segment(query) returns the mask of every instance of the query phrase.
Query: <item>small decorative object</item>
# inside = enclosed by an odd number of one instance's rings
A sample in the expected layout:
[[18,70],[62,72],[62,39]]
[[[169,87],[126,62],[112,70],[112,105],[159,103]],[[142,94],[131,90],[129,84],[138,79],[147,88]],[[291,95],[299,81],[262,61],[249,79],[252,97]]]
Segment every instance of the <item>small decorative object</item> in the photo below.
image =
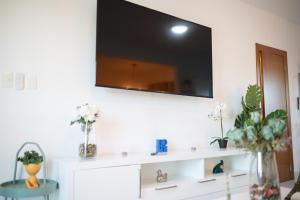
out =
[[18,157],[17,160],[23,163],[24,166],[27,173],[28,173],[29,177],[25,182],[25,184],[28,189],[37,188],[40,186],[40,183],[37,177],[36,176],[40,170],[41,168],[41,164],[43,161],[43,157],[38,154],[37,152],[32,150],[33,151],[27,151],[25,152],[23,157]]
[[191,147],[191,151],[193,152],[197,151],[197,147]]
[[157,139],[156,142],[156,154],[163,153],[167,153],[168,151],[167,140],[165,139]]
[[213,110],[208,116],[211,119],[215,121],[221,120],[220,121],[221,133],[221,137],[213,137],[214,140],[209,144],[211,145],[218,141],[220,149],[226,149],[227,147],[228,137],[224,137],[223,122],[223,112],[226,108],[226,104],[224,103],[217,103],[216,107]]
[[167,182],[168,178],[168,174],[167,173],[163,173],[162,170],[158,169],[160,170],[157,170],[157,179],[156,179],[158,184],[159,183]]
[[300,175],[299,175],[297,180],[294,186],[290,192],[285,198],[285,200],[291,200],[291,198],[296,192],[300,192]]
[[224,165],[224,161],[222,160],[221,159],[220,163],[217,164],[213,169],[213,174],[217,174],[224,173],[224,169],[223,171]]
[[127,157],[128,156],[128,152],[121,152],[121,154],[123,157]]
[[[84,134],[84,143],[80,144],[79,150],[79,154],[81,158],[95,157],[97,153],[97,145],[92,143],[91,140],[91,132],[94,124],[99,116],[99,111],[96,107],[90,106],[88,105],[90,104],[85,104],[77,107],[78,114],[75,120],[71,121],[71,125],[77,123],[81,125],[81,129]],[[94,136],[94,141],[92,142],[95,142],[95,133]]]
[[228,133],[229,139],[235,142],[236,146],[240,148],[245,148],[251,151],[252,155],[250,167],[250,200],[279,200],[281,199],[279,182],[276,161],[274,158],[274,153],[285,149],[288,144],[288,140],[284,135],[287,125],[287,113],[283,110],[277,110],[268,114],[265,118],[261,114],[261,90],[259,86],[255,85],[250,85],[244,98],[242,96],[242,112],[236,118],[234,127]]

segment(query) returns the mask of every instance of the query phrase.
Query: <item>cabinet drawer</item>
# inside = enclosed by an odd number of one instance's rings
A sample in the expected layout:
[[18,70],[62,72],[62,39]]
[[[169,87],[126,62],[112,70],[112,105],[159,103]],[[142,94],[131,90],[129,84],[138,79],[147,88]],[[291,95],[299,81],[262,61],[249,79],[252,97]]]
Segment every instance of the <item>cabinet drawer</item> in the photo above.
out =
[[237,173],[235,174],[231,174],[230,177],[230,183],[229,181],[230,188],[235,188],[248,186],[249,184],[249,177],[248,173]]
[[74,178],[74,200],[136,200],[139,198],[139,187],[140,183],[139,179],[140,175],[139,174],[140,166],[136,165],[126,166],[104,168],[81,170],[75,171]]
[[201,180],[195,179],[191,179],[170,183],[159,184],[155,187],[143,188],[142,193],[142,200],[152,200],[156,199],[161,200],[178,200],[190,198],[204,195],[221,191],[225,191],[225,178],[222,176],[219,177],[209,178]]
[[[191,179],[183,181],[176,181],[171,183],[167,183],[159,184],[155,187],[143,188],[142,193],[142,200],[153,200],[155,199],[160,200],[176,200],[194,198],[201,198],[208,197],[205,199],[209,199],[210,195],[220,196],[220,194],[225,194],[226,190],[226,175],[221,175],[219,176],[214,176],[200,180],[195,179]],[[229,175],[229,181],[230,189],[234,189],[244,187],[248,185],[249,177],[247,173],[235,173]]]
[[223,191],[226,189],[226,185],[225,178],[222,176],[218,177],[215,177],[202,180],[195,182],[191,188],[193,189],[193,196],[209,194],[209,193],[213,193],[221,191]]
[[142,199],[145,200],[155,200],[153,199],[162,200],[177,200],[184,198],[184,192],[182,186],[183,185],[173,184],[165,184],[155,187],[142,189]]

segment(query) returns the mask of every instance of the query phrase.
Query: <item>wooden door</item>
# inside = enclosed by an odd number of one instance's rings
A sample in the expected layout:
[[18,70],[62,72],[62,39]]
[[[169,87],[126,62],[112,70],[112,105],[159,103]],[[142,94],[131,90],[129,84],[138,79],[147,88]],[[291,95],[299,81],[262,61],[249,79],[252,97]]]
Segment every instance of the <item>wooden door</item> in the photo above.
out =
[[[287,52],[276,49],[262,45],[256,43],[257,69],[257,77],[258,82],[261,87],[263,92],[262,111],[263,115],[266,115],[273,111],[277,109],[282,109],[288,111],[288,128],[286,134],[287,137],[291,137],[289,106],[288,78],[287,57]],[[286,151],[277,153],[276,156],[279,174],[280,182],[282,182],[294,179],[293,158],[293,154],[292,145],[290,145]]]

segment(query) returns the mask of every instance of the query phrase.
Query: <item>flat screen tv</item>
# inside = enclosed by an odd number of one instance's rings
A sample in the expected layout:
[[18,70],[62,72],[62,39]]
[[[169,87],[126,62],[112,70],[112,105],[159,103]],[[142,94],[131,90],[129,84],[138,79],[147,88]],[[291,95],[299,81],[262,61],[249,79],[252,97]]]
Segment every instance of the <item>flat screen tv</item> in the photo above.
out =
[[97,36],[96,59],[96,86],[125,89],[165,93],[212,98],[213,94],[212,65],[212,53],[211,28],[207,27],[138,5],[122,0],[98,0],[97,13]]

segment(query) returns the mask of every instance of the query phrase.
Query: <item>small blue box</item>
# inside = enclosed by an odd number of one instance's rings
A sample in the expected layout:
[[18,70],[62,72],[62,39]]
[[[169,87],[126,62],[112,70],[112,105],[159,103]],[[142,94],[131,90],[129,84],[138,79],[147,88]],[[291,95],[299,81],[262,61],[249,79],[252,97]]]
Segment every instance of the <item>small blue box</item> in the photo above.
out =
[[157,139],[156,142],[156,153],[164,153],[168,152],[168,148],[167,143],[168,143],[166,139]]

